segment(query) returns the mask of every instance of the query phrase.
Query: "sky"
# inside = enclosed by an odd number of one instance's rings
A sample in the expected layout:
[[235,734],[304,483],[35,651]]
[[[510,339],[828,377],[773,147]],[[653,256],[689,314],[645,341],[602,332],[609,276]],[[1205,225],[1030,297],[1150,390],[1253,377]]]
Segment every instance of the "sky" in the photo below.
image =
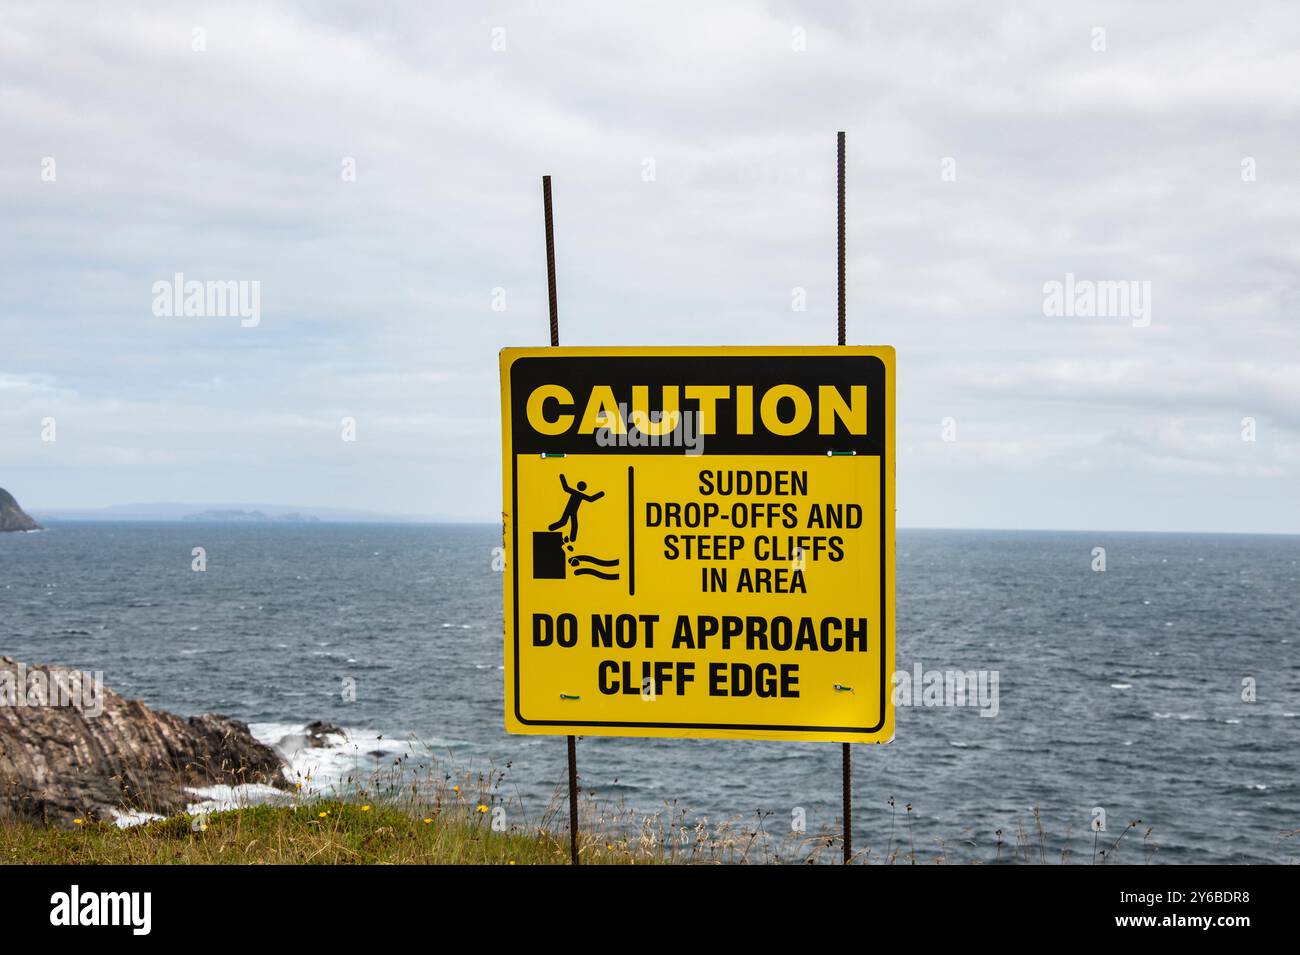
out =
[[[898,526],[1300,533],[1300,22],[1291,3],[655,3],[641,4],[0,3],[0,482],[29,510],[105,507],[143,501],[276,503],[491,521],[501,513],[498,349],[548,343],[540,176],[553,176],[562,343],[590,345],[834,344],[835,338],[835,131],[847,131],[848,342],[897,348]],[[167,315],[155,287],[180,273],[187,280],[257,284],[257,314]],[[1127,308],[1053,308],[1048,289],[1126,282]]]

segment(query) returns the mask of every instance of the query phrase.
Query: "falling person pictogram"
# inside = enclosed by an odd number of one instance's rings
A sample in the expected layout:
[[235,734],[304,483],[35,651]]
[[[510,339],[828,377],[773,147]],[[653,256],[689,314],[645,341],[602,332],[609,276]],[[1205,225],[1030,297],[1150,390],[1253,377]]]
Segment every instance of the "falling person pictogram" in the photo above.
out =
[[560,474],[560,482],[563,490],[570,495],[561,516],[557,521],[549,525],[548,530],[557,531],[567,523],[569,524],[569,532],[565,539],[567,543],[575,543],[578,533],[577,515],[580,504],[593,502],[604,496],[603,490],[592,495],[585,494],[587,486],[585,482],[579,481],[576,489],[569,487],[565,475]]
[[[564,578],[564,563],[572,567],[574,576],[593,576],[606,580],[619,580],[619,573],[595,569],[599,567],[617,569],[620,563],[618,559],[605,559],[586,554],[566,556],[564,550],[572,552],[578,533],[578,511],[582,504],[595,502],[605,496],[604,490],[588,495],[586,482],[578,481],[576,487],[569,486],[566,475],[560,474],[561,488],[569,495],[560,518],[547,527],[548,533],[538,532],[534,533],[534,578]],[[567,534],[556,533],[567,525]]]

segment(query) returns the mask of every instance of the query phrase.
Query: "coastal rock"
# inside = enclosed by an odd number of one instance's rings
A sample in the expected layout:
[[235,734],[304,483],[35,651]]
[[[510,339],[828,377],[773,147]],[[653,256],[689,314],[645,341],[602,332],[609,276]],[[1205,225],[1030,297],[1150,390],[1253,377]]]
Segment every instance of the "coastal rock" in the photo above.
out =
[[313,721],[304,728],[307,746],[313,748],[322,748],[334,745],[335,741],[330,739],[331,736],[342,738],[346,738],[346,732],[337,725],[322,721]]
[[41,530],[41,526],[25,513],[11,494],[0,487],[0,532],[11,532]]
[[339,744],[346,740],[347,733],[337,725],[322,721],[315,721],[297,730],[292,731],[275,740],[274,747],[285,759],[295,763],[305,750],[328,748]]
[[188,719],[126,699],[82,672],[62,667],[27,666],[0,655],[0,818],[11,816],[66,825],[74,819],[112,819],[117,812],[176,813],[197,800],[187,787],[218,785],[265,784],[288,790],[283,761],[276,751],[254,739],[245,723],[225,716],[205,714]]

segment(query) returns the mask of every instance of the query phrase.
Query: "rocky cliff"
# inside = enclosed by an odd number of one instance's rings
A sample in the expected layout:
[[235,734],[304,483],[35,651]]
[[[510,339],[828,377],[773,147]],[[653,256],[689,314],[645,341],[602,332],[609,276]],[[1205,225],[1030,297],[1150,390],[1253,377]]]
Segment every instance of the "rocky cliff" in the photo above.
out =
[[254,739],[245,723],[224,716],[204,715],[187,719],[126,699],[81,672],[59,667],[27,666],[0,655],[0,817],[10,815],[70,826],[73,819],[113,818],[113,811],[137,810],[169,815],[198,800],[186,787],[225,784],[261,783],[288,789],[283,760],[275,751]]
[[13,496],[4,489],[0,487],[0,532],[40,530],[40,526],[22,510]]

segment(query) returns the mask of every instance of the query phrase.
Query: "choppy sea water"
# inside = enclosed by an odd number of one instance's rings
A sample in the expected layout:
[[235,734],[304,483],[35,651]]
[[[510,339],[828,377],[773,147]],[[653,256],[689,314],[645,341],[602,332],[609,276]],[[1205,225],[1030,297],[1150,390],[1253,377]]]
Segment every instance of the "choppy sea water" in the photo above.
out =
[[[854,843],[880,857],[892,845],[918,858],[994,859],[999,828],[1008,858],[1020,827],[1039,856],[1032,808],[1041,807],[1049,862],[1068,846],[1074,862],[1092,861],[1095,808],[1107,812],[1103,847],[1139,818],[1114,860],[1122,862],[1295,862],[1299,851],[1300,792],[1300,537],[903,530],[898,533],[898,669],[997,671],[998,715],[984,718],[977,707],[900,707],[893,744],[854,747]],[[349,727],[351,742],[324,752],[299,753],[294,765],[326,780],[384,764],[417,743],[460,767],[508,769],[505,789],[538,819],[566,776],[563,738],[508,736],[503,729],[501,577],[491,569],[501,530],[495,526],[109,524],[68,522],[38,534],[0,535],[0,652],[30,663],[58,663],[98,672],[119,693],[186,715],[219,711],[246,720],[263,739],[278,743],[315,718]],[[768,831],[780,832],[800,807],[811,831],[836,828],[840,809],[840,746],[832,744],[586,738],[579,742],[579,769],[586,789],[645,813],[673,806],[689,820],[749,819],[766,810]],[[195,546],[207,549],[207,571],[190,569]],[[1092,548],[1106,547],[1106,571],[1094,572]],[[355,702],[344,700],[343,680],[355,680]],[[1253,681],[1255,702],[1242,699],[1246,679]]]

